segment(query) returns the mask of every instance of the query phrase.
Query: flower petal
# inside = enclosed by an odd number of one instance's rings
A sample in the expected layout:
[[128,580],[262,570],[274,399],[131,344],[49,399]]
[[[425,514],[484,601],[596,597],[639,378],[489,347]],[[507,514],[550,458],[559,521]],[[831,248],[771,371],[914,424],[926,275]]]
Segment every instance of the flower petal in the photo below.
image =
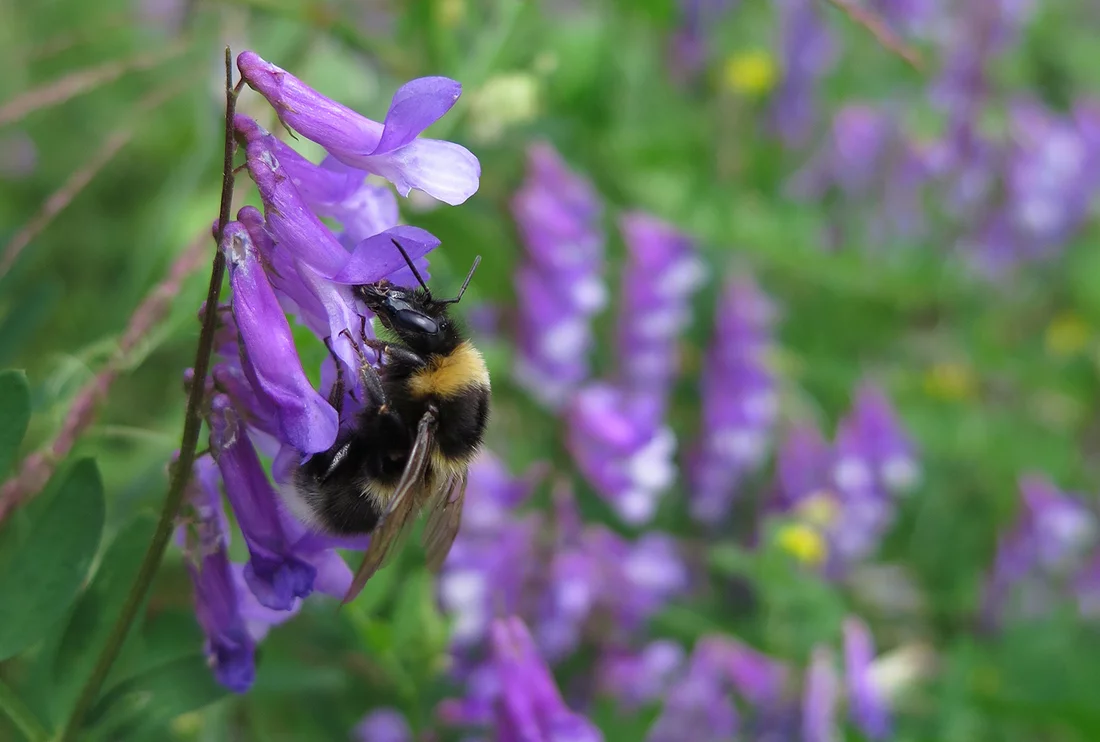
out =
[[423,131],[449,111],[461,95],[461,83],[445,77],[435,76],[414,79],[401,87],[395,92],[385,119],[382,136],[372,154],[377,155],[393,151],[410,143]]
[[401,196],[407,196],[412,189],[421,190],[436,199],[452,206],[462,204],[478,190],[481,170],[479,161],[470,151],[460,145],[442,140],[426,139],[417,139],[402,147],[382,154],[342,159],[349,164],[355,165],[381,176],[392,182]]
[[245,226],[236,221],[226,225],[222,249],[227,258],[230,281],[233,289],[232,308],[242,342],[260,387],[274,404],[283,440],[305,454],[327,450],[335,440],[338,426],[338,414],[313,387],[305,375],[287,320],[263,269],[258,253]]
[[401,245],[412,260],[421,258],[440,244],[440,240],[422,229],[410,226],[397,226],[361,241],[355,248],[343,269],[331,277],[332,282],[355,285],[374,283],[406,266],[405,260],[393,244],[394,239]]

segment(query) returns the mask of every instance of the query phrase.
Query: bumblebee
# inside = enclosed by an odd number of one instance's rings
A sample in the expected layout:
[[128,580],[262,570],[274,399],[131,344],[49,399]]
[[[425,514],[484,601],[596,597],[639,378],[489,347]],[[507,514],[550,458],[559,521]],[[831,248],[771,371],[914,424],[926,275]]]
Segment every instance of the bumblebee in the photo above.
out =
[[[353,287],[353,292],[395,338],[391,341],[366,337],[366,316],[360,329],[362,344],[376,352],[381,365],[376,370],[346,329],[343,333],[359,352],[359,377],[363,406],[356,419],[329,450],[315,455],[294,470],[282,494],[297,517],[313,527],[335,535],[372,534],[364,559],[343,602],[352,601],[372,575],[390,559],[398,542],[422,510],[428,513],[423,539],[429,567],[437,571],[448,554],[460,524],[469,464],[481,446],[490,408],[490,378],[482,356],[447,310],[461,300],[481,259],[477,257],[456,297],[436,300],[405,250],[394,241],[420,286],[413,288],[395,285],[386,280]],[[345,393],[341,362],[337,361],[338,375],[329,400],[340,413]]]

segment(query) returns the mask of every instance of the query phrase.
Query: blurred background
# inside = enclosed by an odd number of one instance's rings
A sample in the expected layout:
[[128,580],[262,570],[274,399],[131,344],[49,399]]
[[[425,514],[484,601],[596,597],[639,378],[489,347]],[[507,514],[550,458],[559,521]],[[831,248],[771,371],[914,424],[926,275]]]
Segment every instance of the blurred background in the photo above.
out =
[[[817,650],[843,656],[846,620],[858,616],[877,646],[874,679],[894,717],[887,733],[860,715],[851,693],[836,722],[850,740],[1090,740],[1100,738],[1099,561],[1094,560],[1100,346],[1100,258],[1094,196],[1100,183],[1099,10],[1089,1],[854,0],[846,7],[807,0],[332,1],[266,0],[53,0],[0,5],[0,365],[26,369],[34,407],[25,455],[71,437],[75,453],[97,457],[108,497],[104,543],[136,513],[160,508],[184,410],[182,371],[193,363],[221,180],[224,46],[253,50],[330,97],[380,121],[396,88],[413,77],[444,74],[463,83],[462,99],[427,135],[462,143],[481,160],[481,190],[455,209],[418,194],[400,200],[402,218],[443,240],[430,258],[433,286],[457,287],[476,253],[484,258],[460,310],[491,365],[495,409],[487,447],[526,495],[513,518],[575,507],[585,523],[633,548],[656,532],[667,539],[638,582],[657,581],[624,638],[614,630],[616,606],[580,610],[555,650],[546,624],[564,569],[553,552],[529,557],[544,589],[523,613],[553,668],[567,703],[598,723],[608,741],[646,739],[675,694],[657,670],[645,694],[621,676],[645,677],[645,649],[658,643],[680,667],[710,637],[731,638],[790,670],[784,698],[798,698]],[[201,673],[155,680],[146,721],[113,738],[204,740],[390,739],[354,729],[373,709],[398,709],[422,739],[460,739],[439,703],[464,695],[445,658],[463,601],[441,587],[439,604],[419,558],[409,555],[359,604],[338,614],[329,602],[309,603],[261,644],[257,681],[248,695],[228,695]],[[555,247],[521,196],[532,191],[581,222],[593,260],[587,276],[609,295],[578,314],[585,367],[554,402],[538,372],[540,332],[552,333],[554,321],[535,321],[524,271],[545,270]],[[629,382],[637,321],[654,302],[669,300],[674,320],[656,349],[672,366],[658,424],[576,391]],[[172,551],[151,595],[145,629],[165,659],[201,649],[186,570]],[[749,689],[730,692],[746,724],[739,739],[802,739],[796,712],[765,735]],[[647,218],[682,233],[687,279],[647,263],[645,240],[670,241]],[[2,665],[0,673],[38,697],[51,694],[31,658]],[[642,443],[600,449],[600,423],[620,414]],[[239,107],[282,136],[268,103],[246,89]],[[326,350],[305,330],[299,350],[312,375]],[[654,515],[623,518],[638,487],[650,492]],[[259,203],[250,180],[240,177],[237,203]],[[881,486],[873,495],[849,495],[869,475]],[[323,151],[304,139],[292,145],[316,161]]]

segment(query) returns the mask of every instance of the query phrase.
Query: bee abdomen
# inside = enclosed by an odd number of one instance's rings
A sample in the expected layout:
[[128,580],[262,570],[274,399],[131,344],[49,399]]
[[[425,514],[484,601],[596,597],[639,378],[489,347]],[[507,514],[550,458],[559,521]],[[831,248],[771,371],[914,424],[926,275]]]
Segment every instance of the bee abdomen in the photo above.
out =
[[455,396],[436,400],[436,404],[440,423],[436,435],[439,452],[447,459],[468,460],[481,446],[488,419],[490,393],[488,387],[474,383]]

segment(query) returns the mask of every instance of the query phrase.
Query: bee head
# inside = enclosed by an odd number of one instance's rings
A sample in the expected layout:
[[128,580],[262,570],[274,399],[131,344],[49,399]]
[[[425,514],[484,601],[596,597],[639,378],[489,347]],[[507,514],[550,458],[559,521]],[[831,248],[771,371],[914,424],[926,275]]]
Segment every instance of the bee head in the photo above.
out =
[[356,292],[366,305],[378,318],[384,327],[395,334],[412,349],[421,354],[444,353],[458,343],[455,326],[447,314],[447,305],[434,302],[425,291],[394,285],[384,280],[376,283],[359,286]]
[[394,239],[393,244],[397,248],[420,285],[419,289],[397,286],[384,279],[375,283],[356,286],[354,292],[380,320],[384,327],[394,333],[413,350],[422,355],[448,353],[460,344],[462,340],[458,329],[447,313],[447,307],[460,301],[480,261],[480,255],[476,258],[458,294],[453,298],[441,300],[434,299],[431,292],[413,262],[400,244]]

